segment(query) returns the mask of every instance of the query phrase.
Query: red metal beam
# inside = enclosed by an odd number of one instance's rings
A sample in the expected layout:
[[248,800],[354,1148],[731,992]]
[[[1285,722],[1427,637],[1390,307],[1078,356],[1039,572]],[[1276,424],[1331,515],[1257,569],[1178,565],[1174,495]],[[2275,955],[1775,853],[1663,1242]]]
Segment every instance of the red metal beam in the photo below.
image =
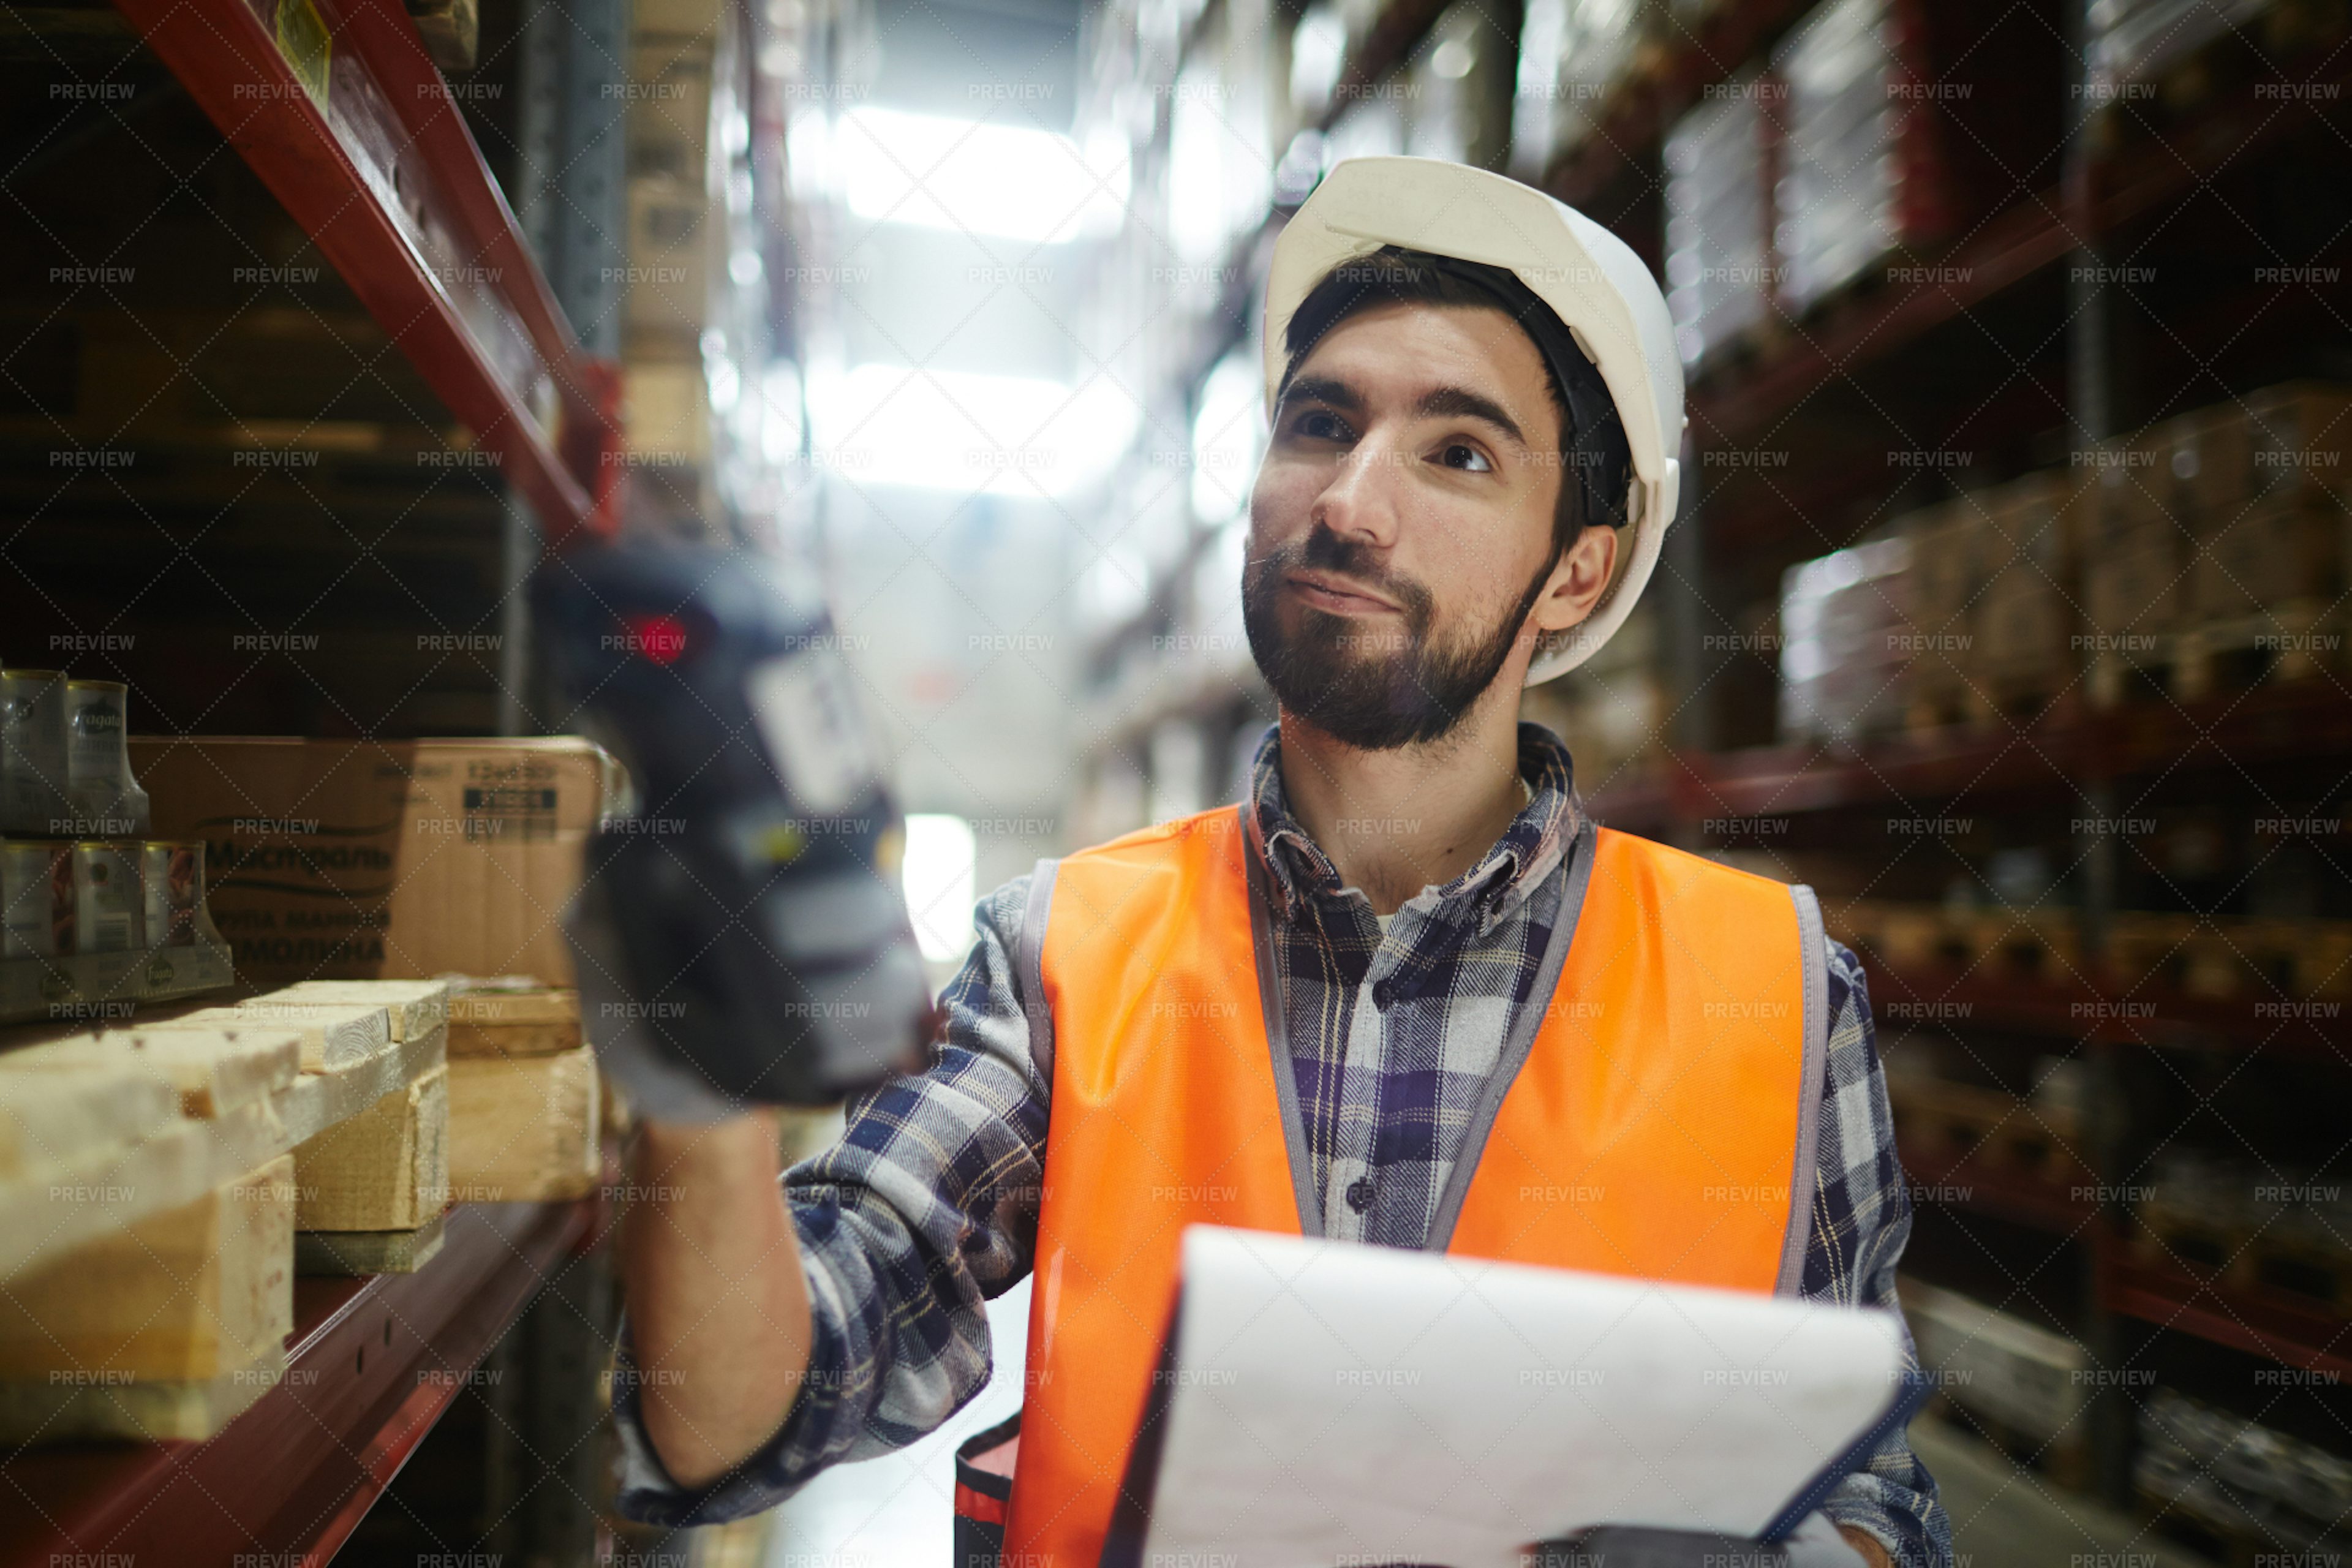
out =
[[580,352],[443,81],[397,0],[116,0],[118,8],[296,220],[385,331],[485,448],[496,451],[510,482],[530,502],[549,540],[614,526],[618,435],[613,376]]
[[2352,1322],[2315,1304],[2309,1308],[2265,1293],[2260,1296],[2197,1279],[2169,1264],[2153,1264],[2124,1256],[2116,1242],[2102,1243],[2099,1269],[2101,1296],[2111,1310],[2306,1371],[2352,1373]]

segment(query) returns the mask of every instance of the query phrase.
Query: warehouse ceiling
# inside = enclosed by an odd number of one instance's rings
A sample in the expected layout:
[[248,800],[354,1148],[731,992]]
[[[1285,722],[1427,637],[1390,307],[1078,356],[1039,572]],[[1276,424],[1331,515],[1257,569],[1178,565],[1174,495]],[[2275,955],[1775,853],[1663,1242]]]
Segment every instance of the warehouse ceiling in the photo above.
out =
[[940,4],[935,0],[877,0],[873,8],[880,57],[872,87],[875,102],[947,116],[965,115],[1065,132],[1071,127],[1076,79],[1077,38],[1084,7],[1074,0],[979,0],[975,3]]

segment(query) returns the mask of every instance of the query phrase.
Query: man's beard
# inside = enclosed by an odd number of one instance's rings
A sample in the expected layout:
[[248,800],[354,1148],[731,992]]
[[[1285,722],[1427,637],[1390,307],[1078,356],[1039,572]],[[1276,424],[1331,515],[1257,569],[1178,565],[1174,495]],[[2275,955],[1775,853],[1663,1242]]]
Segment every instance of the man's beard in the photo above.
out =
[[[1436,606],[1425,585],[1380,570],[1365,547],[1317,524],[1304,540],[1247,563],[1242,582],[1244,628],[1255,661],[1284,708],[1345,744],[1371,752],[1436,741],[1454,729],[1499,673],[1553,564],[1547,560],[1509,612],[1482,636],[1433,647],[1430,634]],[[1367,630],[1368,621],[1302,605],[1296,637],[1284,633],[1276,603],[1286,575],[1304,567],[1328,572],[1384,595],[1402,607],[1402,630]]]

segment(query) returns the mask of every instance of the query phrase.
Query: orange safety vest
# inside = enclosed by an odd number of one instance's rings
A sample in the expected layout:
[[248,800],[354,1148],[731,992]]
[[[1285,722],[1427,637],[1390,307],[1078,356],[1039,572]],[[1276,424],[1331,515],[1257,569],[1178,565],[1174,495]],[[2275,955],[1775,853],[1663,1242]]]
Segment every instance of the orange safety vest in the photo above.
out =
[[[1244,812],[1229,806],[1141,831],[1037,868],[1016,963],[1039,1067],[1051,1079],[1049,1131],[1034,1260],[1025,1395],[1015,1447],[1000,1427],[962,1473],[1012,1568],[1096,1568],[1112,1519],[1172,1300],[1180,1233],[1192,1222],[1320,1235],[1322,1196],[1312,1188],[1276,975],[1269,894]],[[1826,1020],[1826,954],[1811,892],[1612,830],[1588,828],[1574,847],[1558,924],[1455,1163],[1427,1245],[1437,1251],[1670,1281],[1793,1294],[1801,1280],[1813,1182]]]

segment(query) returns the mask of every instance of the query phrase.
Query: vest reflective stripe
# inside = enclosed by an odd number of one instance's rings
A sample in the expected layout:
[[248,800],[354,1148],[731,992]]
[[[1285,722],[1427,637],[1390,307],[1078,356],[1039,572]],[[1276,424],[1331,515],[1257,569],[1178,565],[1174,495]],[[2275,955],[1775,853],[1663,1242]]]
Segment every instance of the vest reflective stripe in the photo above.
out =
[[[1050,1033],[1052,1102],[1028,1339],[1028,1383],[1004,1552],[1010,1568],[1096,1568],[1172,1300],[1178,1235],[1193,1222],[1297,1234],[1320,1232],[1319,1201],[1307,1180],[1278,1000],[1271,1007],[1271,946],[1241,812],[1230,806],[1129,836],[1059,861],[1047,886],[1051,904],[1021,961],[1039,1032]],[[1462,1153],[1429,1245],[1454,1253],[1763,1291],[1794,1289],[1810,1200],[1824,992],[1818,916],[1807,892],[1602,829],[1578,844],[1559,928]]]

